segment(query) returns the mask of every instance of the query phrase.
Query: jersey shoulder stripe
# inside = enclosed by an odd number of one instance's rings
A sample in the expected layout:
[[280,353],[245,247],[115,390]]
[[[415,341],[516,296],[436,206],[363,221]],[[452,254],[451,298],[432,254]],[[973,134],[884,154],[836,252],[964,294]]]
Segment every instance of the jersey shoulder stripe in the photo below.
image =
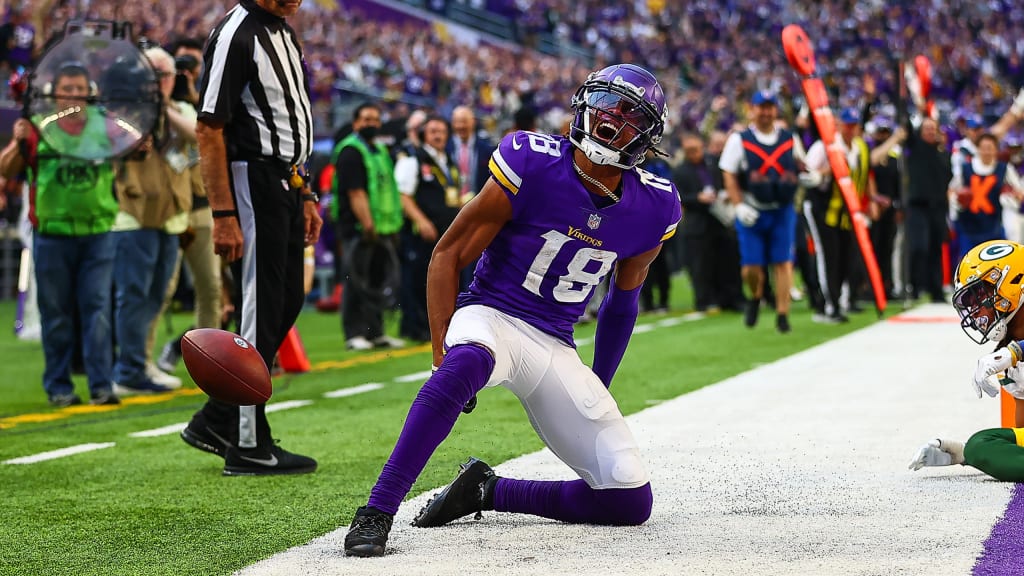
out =
[[511,168],[502,155],[500,148],[496,148],[489,162],[489,169],[492,175],[505,187],[513,194],[517,194],[522,184],[522,178]]

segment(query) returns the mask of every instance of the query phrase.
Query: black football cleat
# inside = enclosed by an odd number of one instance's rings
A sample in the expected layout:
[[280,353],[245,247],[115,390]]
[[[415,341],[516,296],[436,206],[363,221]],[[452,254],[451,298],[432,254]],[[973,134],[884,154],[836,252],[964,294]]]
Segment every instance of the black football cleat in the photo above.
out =
[[223,458],[231,444],[225,436],[220,434],[205,424],[205,420],[196,415],[192,420],[180,434],[183,441],[193,447],[200,450],[214,454]]
[[344,541],[345,555],[361,557],[378,557],[384,555],[387,541],[393,521],[393,516],[375,508],[361,507],[356,512]]
[[493,496],[494,486],[499,478],[487,464],[475,458],[471,458],[465,463],[460,465],[460,471],[451,484],[432,498],[413,520],[412,525],[418,527],[436,527],[477,512],[477,518],[481,517],[480,511],[493,509]]
[[303,474],[315,472],[318,463],[311,458],[286,451],[275,444],[268,447],[259,447],[252,449],[243,449],[235,447],[229,447],[225,454],[225,465],[222,473],[227,476],[250,476],[296,474]]

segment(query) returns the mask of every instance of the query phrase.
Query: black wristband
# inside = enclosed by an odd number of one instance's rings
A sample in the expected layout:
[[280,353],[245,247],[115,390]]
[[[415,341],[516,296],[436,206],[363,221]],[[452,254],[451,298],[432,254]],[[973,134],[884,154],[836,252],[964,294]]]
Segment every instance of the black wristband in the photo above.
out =
[[232,218],[230,217],[238,218],[238,212],[235,208],[231,210],[212,210],[212,218]]
[[310,191],[301,195],[302,200],[310,202],[319,203],[320,199],[319,195],[316,192]]

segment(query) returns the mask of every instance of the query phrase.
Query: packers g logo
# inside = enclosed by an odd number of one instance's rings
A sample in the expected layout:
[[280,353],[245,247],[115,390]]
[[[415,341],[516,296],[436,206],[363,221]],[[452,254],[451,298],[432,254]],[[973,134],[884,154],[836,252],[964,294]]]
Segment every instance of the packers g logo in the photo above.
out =
[[1006,256],[1013,252],[1014,248],[1011,244],[999,243],[998,244],[994,244],[980,251],[979,258],[983,261],[990,261],[997,260]]

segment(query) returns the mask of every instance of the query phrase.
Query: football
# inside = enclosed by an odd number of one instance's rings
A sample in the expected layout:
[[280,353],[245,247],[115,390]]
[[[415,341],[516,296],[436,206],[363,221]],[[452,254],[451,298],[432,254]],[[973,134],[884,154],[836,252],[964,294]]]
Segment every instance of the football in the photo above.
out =
[[253,345],[237,334],[219,329],[203,328],[188,331],[183,337],[181,343],[182,356],[188,372],[197,385],[212,398],[235,405],[253,405],[265,403],[272,395],[272,385],[269,371],[262,357]]

